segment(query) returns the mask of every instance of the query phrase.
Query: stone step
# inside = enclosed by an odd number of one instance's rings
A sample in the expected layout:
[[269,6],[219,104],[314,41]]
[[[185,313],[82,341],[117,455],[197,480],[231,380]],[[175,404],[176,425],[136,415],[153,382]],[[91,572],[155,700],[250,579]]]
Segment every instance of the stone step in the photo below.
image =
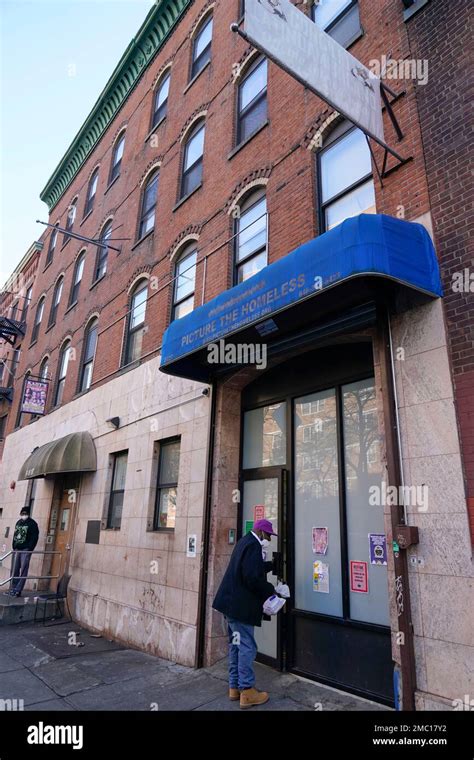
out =
[[[2,592],[0,592],[0,626],[5,625],[11,625],[23,622],[29,622],[34,621],[36,602],[39,593],[25,592],[25,596],[19,597],[13,597],[7,596]],[[50,600],[46,602],[46,619],[51,619],[53,616],[58,617],[58,613],[55,600]],[[43,609],[45,603],[40,600],[38,606],[37,618],[41,623],[44,613]],[[64,601],[58,602],[64,615]]]

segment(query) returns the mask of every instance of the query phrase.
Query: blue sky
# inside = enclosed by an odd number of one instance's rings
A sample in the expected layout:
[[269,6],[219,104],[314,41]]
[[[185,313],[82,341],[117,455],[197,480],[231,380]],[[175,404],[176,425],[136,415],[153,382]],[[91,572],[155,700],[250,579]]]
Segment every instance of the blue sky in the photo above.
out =
[[36,218],[48,221],[47,206],[39,199],[39,194],[84,121],[128,44],[135,35],[153,4],[153,0],[0,0],[1,97],[0,104],[0,288],[35,239],[39,238],[44,227],[35,223]]

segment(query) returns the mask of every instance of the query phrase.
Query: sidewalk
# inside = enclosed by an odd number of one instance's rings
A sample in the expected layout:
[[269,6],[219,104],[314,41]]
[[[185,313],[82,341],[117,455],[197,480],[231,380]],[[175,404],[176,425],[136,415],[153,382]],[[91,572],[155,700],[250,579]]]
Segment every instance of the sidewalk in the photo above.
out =
[[[240,711],[239,704],[228,700],[226,659],[204,670],[195,670],[95,637],[75,624],[65,623],[49,627],[26,623],[0,627],[0,709],[11,709],[11,703],[4,704],[1,700],[23,700],[24,710],[59,711],[109,710],[116,711],[190,711]],[[310,711],[317,709],[335,711],[359,711],[363,710],[386,711],[386,707],[256,664],[257,686],[270,692],[270,702],[251,710]],[[76,644],[72,640],[71,632],[76,632]]]

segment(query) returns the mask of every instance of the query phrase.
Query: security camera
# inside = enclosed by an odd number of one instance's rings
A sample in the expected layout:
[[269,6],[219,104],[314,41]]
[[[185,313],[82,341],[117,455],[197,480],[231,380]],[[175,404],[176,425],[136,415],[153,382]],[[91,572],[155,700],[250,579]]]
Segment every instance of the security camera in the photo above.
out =
[[202,390],[202,395],[205,396],[209,396],[209,388],[206,388]]

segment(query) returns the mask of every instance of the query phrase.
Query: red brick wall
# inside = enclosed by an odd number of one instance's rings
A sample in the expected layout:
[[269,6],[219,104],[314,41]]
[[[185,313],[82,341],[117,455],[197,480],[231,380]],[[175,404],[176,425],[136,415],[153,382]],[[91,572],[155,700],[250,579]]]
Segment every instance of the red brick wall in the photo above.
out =
[[[129,284],[141,270],[158,278],[158,289],[148,303],[143,353],[158,352],[169,317],[172,264],[169,256],[177,240],[188,230],[200,230],[196,304],[202,303],[203,257],[218,248],[208,261],[204,298],[208,300],[230,285],[232,260],[231,221],[226,211],[238,188],[256,176],[268,177],[267,198],[270,221],[269,261],[274,261],[317,233],[315,155],[307,149],[308,139],[329,112],[327,106],[274,65],[269,65],[268,104],[268,125],[230,159],[234,136],[236,86],[232,80],[232,66],[244,58],[249,46],[228,28],[238,15],[238,0],[218,0],[215,5],[212,62],[187,89],[191,46],[190,33],[207,2],[195,0],[80,171],[50,215],[50,222],[65,225],[68,205],[76,195],[80,196],[74,230],[90,237],[97,237],[105,219],[113,213],[114,237],[129,238],[120,243],[121,253],[110,252],[108,276],[90,290],[96,252],[89,245],[78,306],[64,313],[72,281],[74,260],[83,246],[72,238],[61,251],[61,235],[52,264],[44,270],[50,230],[43,235],[45,243],[36,280],[31,315],[41,294],[47,292],[47,306],[38,342],[29,348],[33,318],[30,322],[18,375],[19,380],[28,368],[37,371],[43,355],[50,353],[50,369],[56,378],[59,348],[64,338],[70,336],[80,358],[84,328],[90,314],[100,311],[98,348],[92,383],[101,384],[119,369]],[[399,145],[386,117],[386,137],[405,155],[414,159],[394,172],[385,180],[383,190],[375,179],[378,211],[395,216],[402,205],[409,220],[429,210],[428,196],[414,85],[408,81],[399,86],[408,92],[394,107],[406,136]],[[351,52],[366,64],[391,50],[396,59],[409,54],[407,26],[403,21],[401,4],[388,0],[360,0],[360,16],[365,35],[352,46]],[[203,106],[207,108],[203,186],[176,210],[181,154],[179,137],[188,122]],[[135,246],[141,190],[138,184],[146,171],[161,156],[162,163],[154,233]],[[152,84],[165,63],[173,59],[168,115],[157,131],[157,147],[147,141],[153,101]],[[116,136],[126,124],[127,129],[121,176],[107,191],[112,148]],[[65,285],[56,325],[45,333],[54,283],[61,272],[65,274]],[[88,179],[96,165],[101,165],[94,209],[81,225]],[[80,361],[71,364],[65,387],[64,403],[76,395]],[[17,390],[9,430],[13,429],[19,395]]]
[[[474,225],[472,206],[474,197],[472,171],[469,160],[472,137],[472,93],[473,71],[470,55],[472,48],[472,3],[468,0],[456,0],[456,3],[430,2],[407,23],[412,49],[418,57],[429,58],[429,83],[418,90],[419,117],[422,129],[428,185],[438,254],[440,261],[445,292],[444,303],[466,482],[472,539],[474,544],[474,265]],[[453,277],[467,269],[471,276],[470,289],[460,293],[452,287]]]

